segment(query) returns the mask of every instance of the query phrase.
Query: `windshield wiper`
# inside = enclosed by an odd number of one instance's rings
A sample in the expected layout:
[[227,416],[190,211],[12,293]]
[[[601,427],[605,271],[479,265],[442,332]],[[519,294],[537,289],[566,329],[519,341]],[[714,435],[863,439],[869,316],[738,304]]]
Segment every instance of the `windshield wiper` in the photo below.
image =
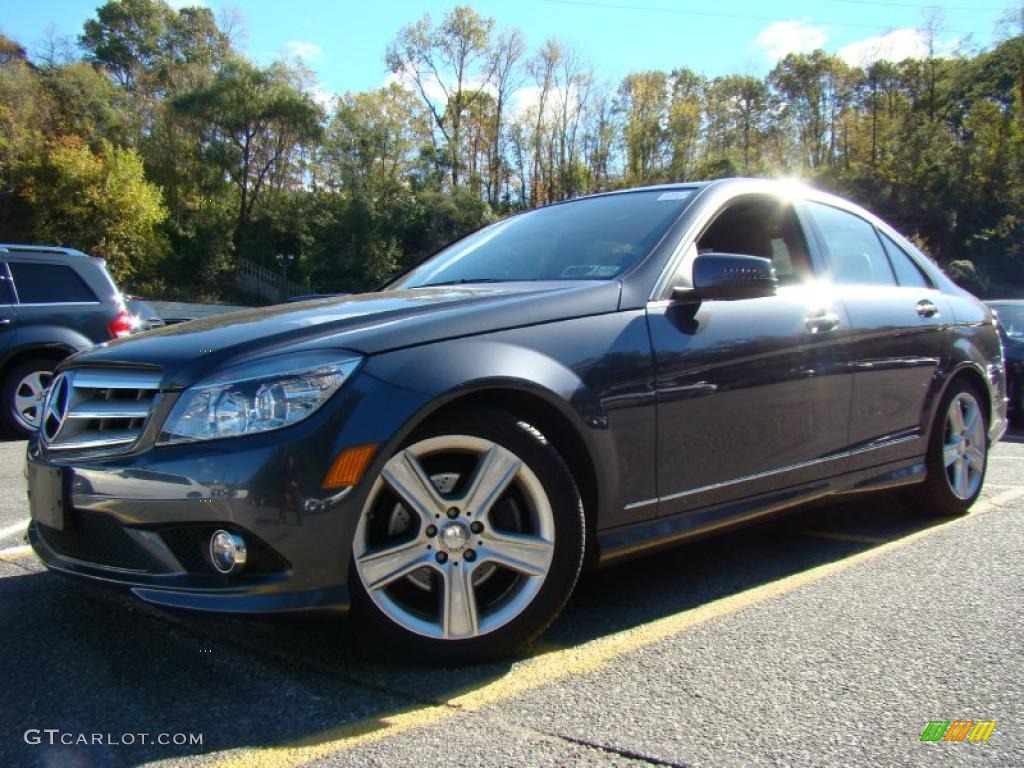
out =
[[461,278],[452,280],[433,283],[426,283],[415,287],[432,287],[479,283],[522,282],[529,281],[536,281],[536,278]]

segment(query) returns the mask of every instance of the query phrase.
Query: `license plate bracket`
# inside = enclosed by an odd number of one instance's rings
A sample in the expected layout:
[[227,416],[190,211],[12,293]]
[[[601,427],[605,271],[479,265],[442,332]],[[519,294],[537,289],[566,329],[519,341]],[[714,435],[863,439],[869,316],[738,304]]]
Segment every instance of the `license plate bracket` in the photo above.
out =
[[63,530],[69,527],[69,510],[66,475],[63,468],[36,464],[29,462],[28,467],[28,486],[30,513],[32,519],[41,524],[59,530]]

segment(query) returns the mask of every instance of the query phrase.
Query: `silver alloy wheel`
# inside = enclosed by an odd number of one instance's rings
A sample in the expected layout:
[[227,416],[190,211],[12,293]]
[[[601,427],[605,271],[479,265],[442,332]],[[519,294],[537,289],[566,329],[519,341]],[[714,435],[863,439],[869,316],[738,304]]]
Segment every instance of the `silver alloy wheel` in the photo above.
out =
[[14,399],[14,410],[16,418],[25,428],[34,430],[38,428],[42,411],[43,401],[49,383],[53,376],[51,371],[35,371],[24,376],[15,388]]
[[984,420],[979,403],[970,392],[961,392],[951,402],[946,416],[943,449],[943,462],[946,469],[946,477],[950,488],[958,498],[965,500],[974,496],[980,485],[985,467],[987,444]]
[[[483,438],[466,435],[446,435],[422,440],[399,452],[387,462],[371,490],[354,535],[353,552],[357,572],[370,599],[393,622],[414,633],[437,639],[468,639],[492,632],[520,615],[532,601],[546,579],[554,554],[555,528],[550,502],[542,484],[526,463],[508,449]],[[375,546],[369,541],[371,515],[382,493],[394,494],[418,519],[416,534],[397,543]],[[456,496],[440,493],[421,463],[425,458],[447,455],[471,455],[477,464],[463,492]],[[425,568],[435,572],[441,590],[436,617],[426,616],[392,594],[392,587]],[[525,502],[530,520],[530,533],[516,533],[496,528],[491,513],[498,501],[514,489]],[[487,605],[479,605],[475,575],[485,565],[515,574],[510,587],[499,599]]]

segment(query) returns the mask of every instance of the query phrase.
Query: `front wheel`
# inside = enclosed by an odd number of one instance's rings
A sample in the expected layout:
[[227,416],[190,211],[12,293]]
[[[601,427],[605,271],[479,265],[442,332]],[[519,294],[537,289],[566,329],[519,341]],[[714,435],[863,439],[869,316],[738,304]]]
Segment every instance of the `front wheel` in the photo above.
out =
[[988,441],[988,420],[981,396],[973,386],[964,380],[953,381],[944,397],[936,414],[926,459],[927,474],[925,482],[904,492],[903,498],[914,507],[932,516],[945,517],[964,515],[980,495],[987,467]]
[[417,662],[468,663],[506,655],[544,630],[562,609],[574,586],[582,564],[585,531],[581,500],[571,475],[558,453],[532,429],[503,412],[479,410],[440,419],[418,433],[386,462],[371,489],[357,525],[353,543],[353,575],[355,606],[382,638]]

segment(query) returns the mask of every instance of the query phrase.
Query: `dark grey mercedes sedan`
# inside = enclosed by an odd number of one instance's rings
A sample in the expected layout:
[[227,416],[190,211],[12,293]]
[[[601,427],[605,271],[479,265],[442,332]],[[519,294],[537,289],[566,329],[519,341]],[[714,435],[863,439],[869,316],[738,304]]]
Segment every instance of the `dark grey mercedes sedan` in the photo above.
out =
[[825,193],[770,181],[724,180],[600,194],[516,215],[469,235],[375,293],[306,301],[175,325],[98,347],[65,361],[50,387],[40,430],[27,449],[32,546],[50,569],[127,589],[147,602],[176,608],[251,613],[350,610],[359,614],[352,631],[370,631],[411,658],[456,663],[503,655],[540,632],[560,613],[584,565],[600,565],[827,497],[894,488],[926,515],[964,514],[981,493],[989,447],[1006,429],[1005,370],[991,310],[958,287],[910,242],[870,213]]

